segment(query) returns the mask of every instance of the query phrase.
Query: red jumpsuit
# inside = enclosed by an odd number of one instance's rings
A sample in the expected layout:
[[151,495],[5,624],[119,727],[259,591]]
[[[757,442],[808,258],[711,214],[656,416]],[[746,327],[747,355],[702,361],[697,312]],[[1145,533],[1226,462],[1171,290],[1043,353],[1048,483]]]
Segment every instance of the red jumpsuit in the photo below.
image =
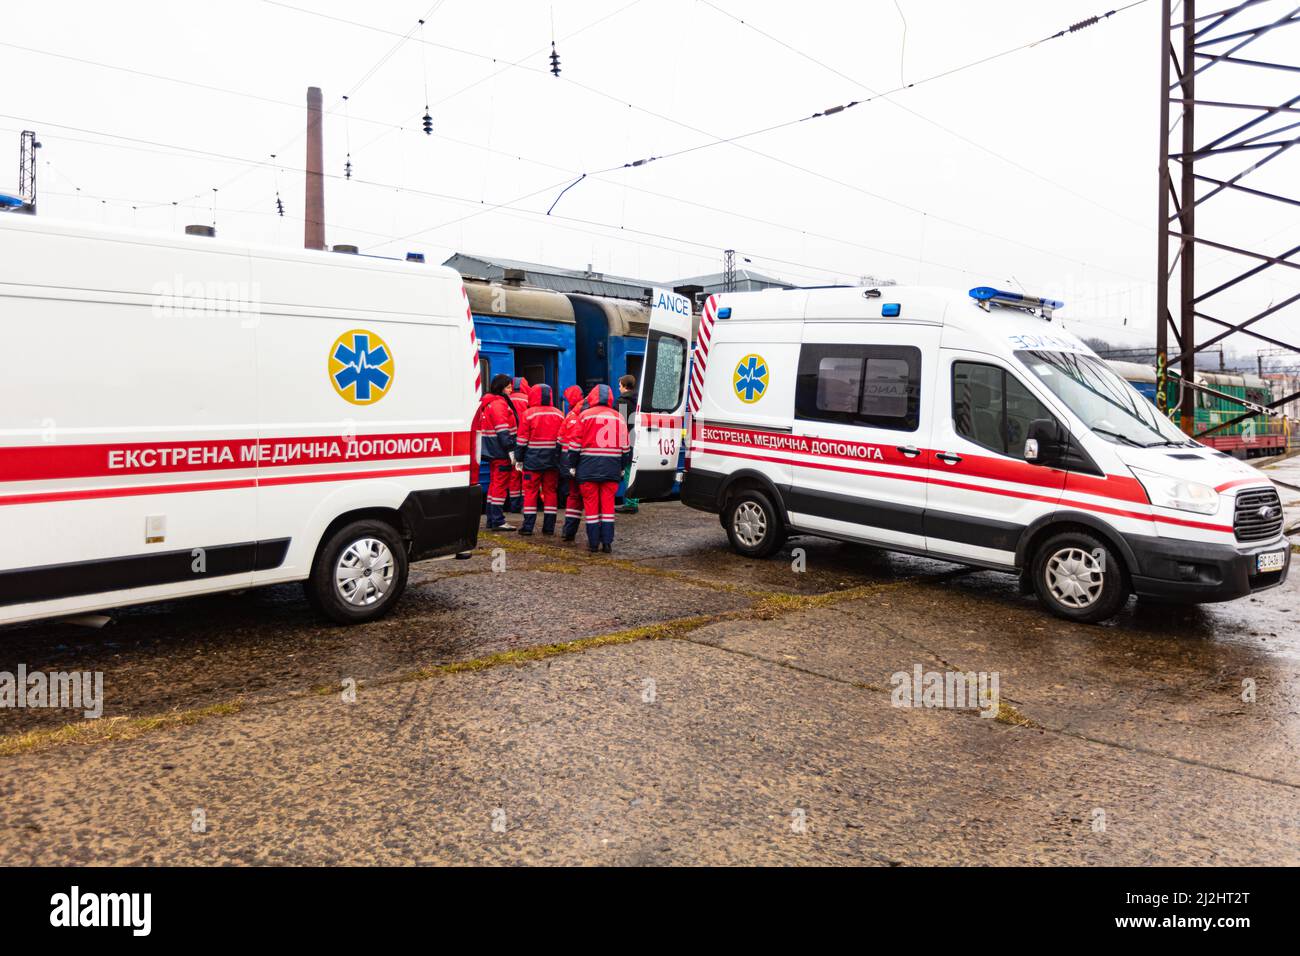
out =
[[558,438],[561,453],[560,484],[560,497],[565,505],[565,518],[563,532],[564,539],[570,541],[575,539],[582,514],[583,504],[580,487],[576,479],[570,475],[569,467],[565,462],[567,455],[567,444],[575,434],[579,417],[585,406],[581,389],[578,385],[570,385],[563,393],[569,411],[564,419]]
[[503,507],[509,492],[510,476],[514,474],[513,461],[517,432],[515,415],[507,396],[489,394],[482,399],[475,418],[474,429],[481,443],[482,459],[489,463],[489,486],[487,496],[487,527],[492,528],[501,526],[505,522]]
[[598,385],[587,397],[587,409],[580,414],[574,433],[566,444],[567,461],[581,487],[589,549],[611,551],[614,536],[615,498],[624,471],[632,459],[627,425],[616,406],[616,397],[608,385]]
[[[515,377],[512,382],[512,391],[508,396],[515,409],[518,422],[522,423],[523,419],[528,407],[528,396],[530,385],[524,377]],[[523,476],[520,471],[516,470],[510,474],[509,492],[507,506],[507,510],[514,512],[522,511],[523,504]]]
[[564,418],[560,410],[552,405],[552,393],[549,385],[541,384],[532,386],[529,391],[529,404],[520,426],[516,448],[516,458],[523,466],[524,519],[519,533],[527,535],[532,533],[540,500],[543,515],[543,534],[554,534],[557,512],[557,492],[559,469],[558,437]]

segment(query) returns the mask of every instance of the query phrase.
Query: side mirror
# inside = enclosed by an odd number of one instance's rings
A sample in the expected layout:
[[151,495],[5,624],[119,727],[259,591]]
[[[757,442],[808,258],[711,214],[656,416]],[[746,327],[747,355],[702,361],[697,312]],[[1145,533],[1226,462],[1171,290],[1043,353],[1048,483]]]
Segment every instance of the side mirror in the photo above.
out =
[[1064,459],[1066,451],[1067,437],[1059,424],[1053,419],[1039,419],[1030,423],[1024,449],[1024,457],[1027,462],[1051,467]]

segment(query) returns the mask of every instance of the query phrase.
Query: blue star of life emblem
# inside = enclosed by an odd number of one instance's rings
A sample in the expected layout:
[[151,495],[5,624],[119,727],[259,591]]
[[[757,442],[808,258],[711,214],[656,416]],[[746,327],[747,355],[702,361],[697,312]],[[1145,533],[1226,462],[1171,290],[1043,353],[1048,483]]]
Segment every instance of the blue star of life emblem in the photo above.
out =
[[748,404],[756,402],[764,393],[768,385],[769,371],[764,359],[757,355],[749,355],[742,358],[735,371],[733,383],[736,392],[742,401]]
[[337,343],[332,358],[343,367],[334,373],[334,381],[341,392],[353,387],[356,402],[369,402],[372,398],[372,387],[382,393],[388,386],[391,376],[381,367],[389,363],[390,357],[386,346],[381,341],[372,345],[370,337],[367,333],[357,333],[352,336],[352,344],[350,348],[342,341]]

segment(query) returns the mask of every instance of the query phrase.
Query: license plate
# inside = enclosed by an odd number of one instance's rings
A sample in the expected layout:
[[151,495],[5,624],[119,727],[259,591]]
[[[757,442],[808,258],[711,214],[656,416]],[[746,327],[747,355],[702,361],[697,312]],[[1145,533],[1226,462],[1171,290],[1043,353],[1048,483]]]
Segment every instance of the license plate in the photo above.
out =
[[1285,561],[1285,551],[1278,551],[1276,552],[1262,553],[1257,556],[1257,570],[1262,573],[1268,572],[1279,571],[1284,567]]

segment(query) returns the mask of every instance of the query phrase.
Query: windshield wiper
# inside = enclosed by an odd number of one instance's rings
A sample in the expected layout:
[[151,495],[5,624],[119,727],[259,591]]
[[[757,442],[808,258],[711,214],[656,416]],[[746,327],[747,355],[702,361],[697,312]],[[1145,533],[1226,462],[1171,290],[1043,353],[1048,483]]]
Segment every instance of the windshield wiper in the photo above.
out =
[[1094,433],[1111,436],[1133,447],[1145,448],[1149,446],[1135,440],[1130,437],[1119,432],[1094,426],[1090,428]]

